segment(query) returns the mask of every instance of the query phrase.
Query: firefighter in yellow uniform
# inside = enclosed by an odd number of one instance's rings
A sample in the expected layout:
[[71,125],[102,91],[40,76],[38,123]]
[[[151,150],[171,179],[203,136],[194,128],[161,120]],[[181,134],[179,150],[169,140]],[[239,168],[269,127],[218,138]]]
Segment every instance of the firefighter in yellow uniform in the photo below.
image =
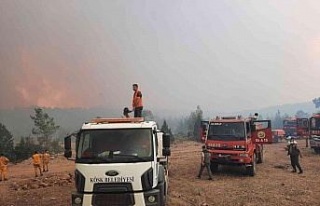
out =
[[41,155],[39,154],[38,153],[36,150],[32,156],[32,162],[34,167],[35,177],[38,177],[38,170],[39,170],[41,177],[43,174],[41,168]]
[[50,161],[50,155],[47,150],[45,150],[42,156],[43,172],[48,172],[48,165]]
[[9,162],[9,159],[2,154],[0,154],[0,167],[1,181],[5,181],[8,180],[7,177],[7,166]]

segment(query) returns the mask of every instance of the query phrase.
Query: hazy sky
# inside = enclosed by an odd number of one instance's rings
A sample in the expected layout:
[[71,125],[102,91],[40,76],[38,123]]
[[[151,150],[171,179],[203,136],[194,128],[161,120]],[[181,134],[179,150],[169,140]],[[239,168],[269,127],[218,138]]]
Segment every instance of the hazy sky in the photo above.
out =
[[103,106],[118,109],[131,105],[132,91],[131,83],[138,83],[142,91],[146,108],[153,110],[169,109],[194,110],[198,104],[205,110],[226,111],[252,109],[287,103],[304,102],[319,96],[320,60],[320,1],[282,0],[257,1],[253,0],[195,0],[154,1],[144,0],[103,0],[99,1],[79,0],[56,0],[52,1],[30,0],[0,0],[0,108],[8,108],[34,105],[50,107],[80,107]]

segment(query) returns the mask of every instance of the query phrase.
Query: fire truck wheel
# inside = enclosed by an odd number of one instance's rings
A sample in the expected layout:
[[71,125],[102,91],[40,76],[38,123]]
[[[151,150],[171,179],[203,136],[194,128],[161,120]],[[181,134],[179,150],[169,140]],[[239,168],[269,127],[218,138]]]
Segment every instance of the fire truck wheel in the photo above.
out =
[[258,153],[257,156],[257,163],[260,164],[258,163],[263,163],[263,151],[262,151]]
[[247,174],[250,176],[255,176],[256,172],[256,156],[257,155],[253,154],[251,165],[252,166],[249,166],[245,169],[247,169]]
[[159,191],[160,195],[159,193],[160,197],[160,201],[159,199],[160,206],[164,206],[166,205],[166,201],[165,188],[165,184],[163,181],[161,184],[160,182],[156,188],[159,189],[160,193]]
[[211,173],[212,172],[214,173],[218,171],[218,167],[219,165],[215,163],[211,163],[210,166]]

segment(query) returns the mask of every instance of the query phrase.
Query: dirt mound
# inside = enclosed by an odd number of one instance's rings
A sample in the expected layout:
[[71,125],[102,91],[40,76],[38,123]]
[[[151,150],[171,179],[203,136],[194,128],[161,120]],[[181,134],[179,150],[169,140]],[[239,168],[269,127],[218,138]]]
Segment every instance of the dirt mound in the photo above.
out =
[[55,186],[63,186],[69,184],[71,184],[73,181],[72,175],[70,173],[68,174],[64,174],[56,175],[56,174],[44,177],[39,178],[35,178],[24,180],[17,182],[18,181],[12,182],[12,183],[10,188],[14,190],[26,190],[42,188],[50,187]]

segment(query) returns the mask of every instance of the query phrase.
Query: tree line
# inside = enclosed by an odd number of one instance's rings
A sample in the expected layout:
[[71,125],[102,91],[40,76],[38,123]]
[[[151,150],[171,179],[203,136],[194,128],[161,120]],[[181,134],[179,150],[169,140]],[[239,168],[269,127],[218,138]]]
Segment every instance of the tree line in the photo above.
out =
[[48,150],[54,153],[62,152],[62,146],[61,146],[58,138],[52,138],[59,128],[59,126],[55,124],[54,118],[51,117],[41,108],[38,107],[34,109],[35,114],[30,116],[34,123],[34,126],[31,131],[32,136],[21,137],[19,142],[14,146],[14,137],[2,123],[0,123],[0,152],[9,157],[11,161],[16,162],[21,161],[30,157],[34,151]]

